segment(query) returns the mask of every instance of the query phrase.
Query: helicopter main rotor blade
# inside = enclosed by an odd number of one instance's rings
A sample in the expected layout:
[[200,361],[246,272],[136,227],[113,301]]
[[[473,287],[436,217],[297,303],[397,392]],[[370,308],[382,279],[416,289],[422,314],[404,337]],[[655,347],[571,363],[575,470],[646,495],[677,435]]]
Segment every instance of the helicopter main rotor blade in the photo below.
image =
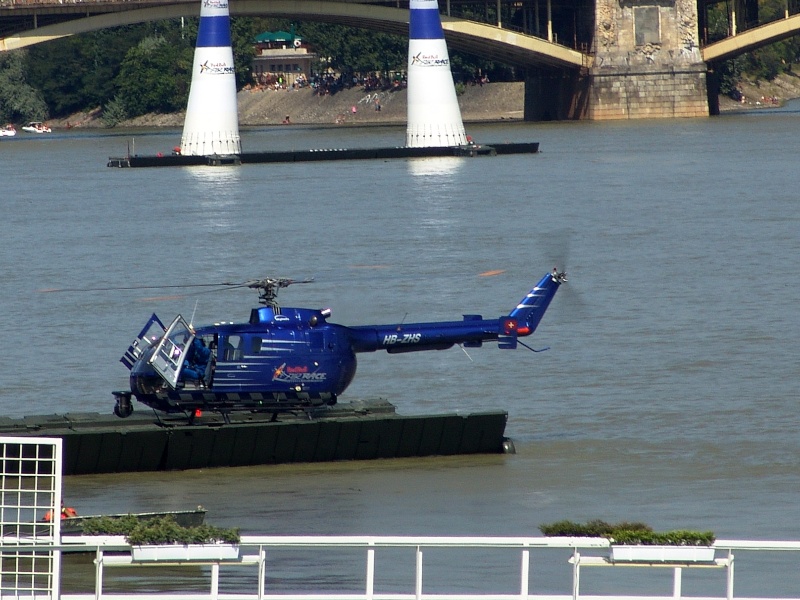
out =
[[245,284],[226,282],[221,283],[195,284],[150,285],[146,286],[120,286],[98,287],[74,288],[53,288],[37,290],[42,293],[79,292],[104,291],[126,291],[156,289],[175,289],[205,287],[217,287],[221,289],[229,289],[235,286],[244,286]]

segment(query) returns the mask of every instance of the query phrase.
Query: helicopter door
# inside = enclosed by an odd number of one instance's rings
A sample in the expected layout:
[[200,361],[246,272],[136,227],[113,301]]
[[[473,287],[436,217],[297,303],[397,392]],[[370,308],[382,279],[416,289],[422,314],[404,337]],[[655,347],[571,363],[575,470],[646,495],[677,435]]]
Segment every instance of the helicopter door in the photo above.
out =
[[187,322],[179,314],[170,325],[148,362],[172,389],[176,388],[184,362],[195,336]]
[[120,360],[126,367],[130,370],[146,349],[163,336],[166,329],[154,312],[150,319],[133,342]]

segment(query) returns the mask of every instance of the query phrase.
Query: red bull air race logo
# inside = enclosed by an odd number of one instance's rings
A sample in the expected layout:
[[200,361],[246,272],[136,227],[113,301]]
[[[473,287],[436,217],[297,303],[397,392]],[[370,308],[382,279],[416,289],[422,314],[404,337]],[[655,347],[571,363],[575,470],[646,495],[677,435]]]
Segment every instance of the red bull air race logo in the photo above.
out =
[[204,0],[202,4],[203,8],[222,9],[228,9],[228,0]]
[[411,65],[414,66],[428,67],[443,66],[449,66],[449,58],[440,58],[438,54],[424,54],[423,52],[419,52],[418,54],[411,57]]
[[302,383],[326,381],[326,373],[322,372],[310,372],[308,367],[304,365],[300,366],[288,366],[284,363],[274,371],[272,380],[287,383]]
[[225,61],[221,62],[206,60],[205,62],[200,64],[200,74],[209,74],[214,75],[218,74],[222,75],[235,74],[235,66],[229,66]]

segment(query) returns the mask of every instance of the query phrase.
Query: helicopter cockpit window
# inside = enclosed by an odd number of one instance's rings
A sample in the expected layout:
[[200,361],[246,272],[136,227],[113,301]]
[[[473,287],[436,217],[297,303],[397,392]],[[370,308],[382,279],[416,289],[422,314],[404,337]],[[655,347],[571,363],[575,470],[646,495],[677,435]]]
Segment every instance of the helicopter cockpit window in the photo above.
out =
[[223,351],[223,360],[230,361],[240,360],[242,357],[242,340],[241,336],[235,335],[226,336]]
[[253,336],[250,341],[250,354],[257,355],[261,352],[262,338],[257,336]]

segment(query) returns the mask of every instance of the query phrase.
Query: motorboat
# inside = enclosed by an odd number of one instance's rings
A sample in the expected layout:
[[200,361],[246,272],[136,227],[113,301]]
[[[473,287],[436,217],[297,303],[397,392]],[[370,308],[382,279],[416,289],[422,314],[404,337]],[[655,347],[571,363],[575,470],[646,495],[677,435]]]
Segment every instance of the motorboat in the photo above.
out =
[[123,517],[134,516],[139,522],[145,522],[154,519],[171,516],[180,527],[194,527],[202,525],[207,511],[204,507],[199,506],[195,509],[160,512],[128,513],[105,515],[75,516],[61,519],[61,531],[62,535],[73,535],[82,533],[82,527],[85,522],[94,519],[102,518],[111,519],[118,519]]
[[33,133],[51,133],[52,131],[50,127],[45,124],[41,122],[30,122],[29,124],[22,127],[22,130]]
[[12,137],[16,135],[16,130],[12,124],[8,124],[1,128],[0,129],[0,137]]

